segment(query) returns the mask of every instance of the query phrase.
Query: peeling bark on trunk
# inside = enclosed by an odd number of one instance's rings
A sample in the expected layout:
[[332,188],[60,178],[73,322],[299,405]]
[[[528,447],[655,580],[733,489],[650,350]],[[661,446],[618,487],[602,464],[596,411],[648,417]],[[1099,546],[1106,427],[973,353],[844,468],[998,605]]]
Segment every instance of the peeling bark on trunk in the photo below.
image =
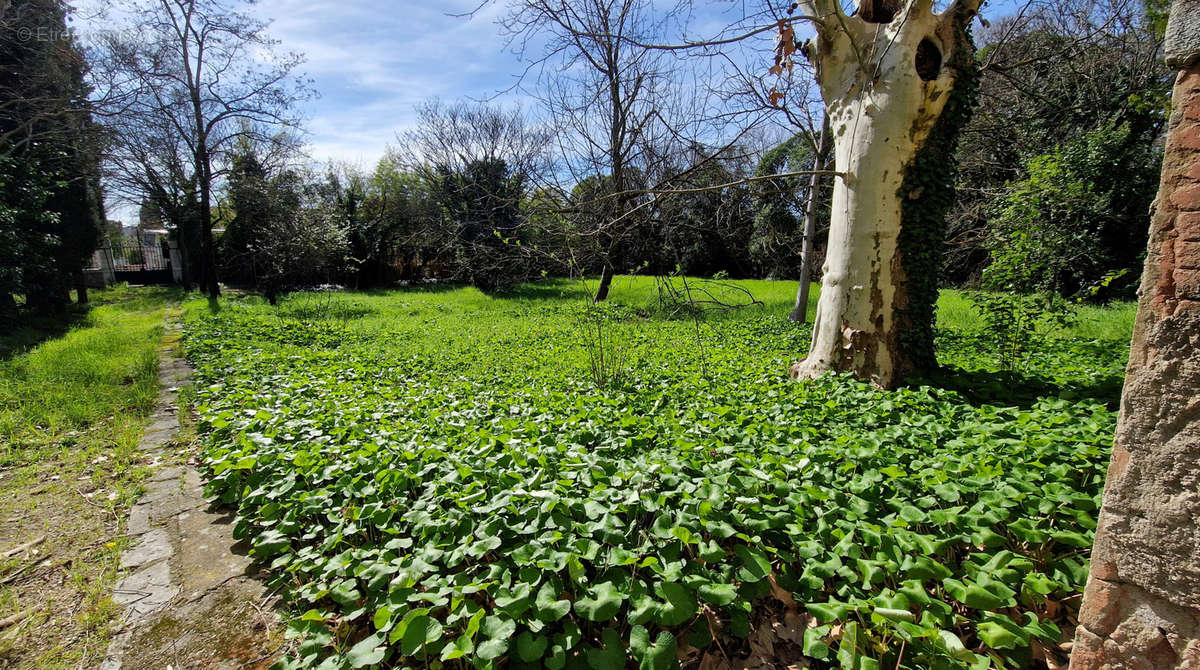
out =
[[[905,188],[907,175],[945,111],[963,71],[951,64],[973,57],[974,47],[966,30],[980,3],[957,1],[942,14],[933,14],[929,0],[909,0],[901,5],[875,2],[868,15],[892,18],[889,23],[871,23],[861,16],[842,16],[837,3],[814,0],[799,5],[817,20],[818,38],[809,49],[831,120],[836,171],[844,175],[835,181],[832,199],[831,226],[823,280],[809,356],[791,368],[793,378],[810,379],[830,371],[849,371],[882,387],[890,387],[921,366],[913,353],[925,347],[905,332],[913,320],[908,314],[911,267],[905,265],[900,241],[906,199],[920,200],[922,190]],[[937,267],[915,268],[919,272],[937,273]],[[938,140],[954,142],[956,131]]]

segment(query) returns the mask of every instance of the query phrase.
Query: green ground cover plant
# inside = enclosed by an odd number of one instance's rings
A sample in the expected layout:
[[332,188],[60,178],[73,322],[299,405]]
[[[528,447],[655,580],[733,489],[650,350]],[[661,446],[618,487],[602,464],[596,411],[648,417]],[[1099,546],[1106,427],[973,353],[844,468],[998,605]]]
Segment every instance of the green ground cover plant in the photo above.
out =
[[[786,379],[785,367],[807,347],[809,329],[786,321],[794,284],[740,281],[764,306],[671,320],[657,315],[650,281],[622,279],[601,316],[581,302],[587,290],[566,282],[532,283],[503,298],[458,288],[290,297],[273,309],[255,297],[188,303],[187,353],[198,368],[197,407],[212,495],[238,508],[237,532],[287,595],[293,610],[286,667],[525,667],[615,669],[788,662],[846,669],[1036,667],[1059,662],[1085,580],[1129,332],[1104,341],[1064,330],[1030,353],[1019,372],[999,372],[977,323],[942,328],[939,340],[946,373],[891,393],[836,375],[803,385]],[[606,322],[625,349],[621,374],[598,384],[592,373],[595,324]],[[967,301],[951,294],[964,322]],[[1103,318],[1119,322],[1123,307]]]

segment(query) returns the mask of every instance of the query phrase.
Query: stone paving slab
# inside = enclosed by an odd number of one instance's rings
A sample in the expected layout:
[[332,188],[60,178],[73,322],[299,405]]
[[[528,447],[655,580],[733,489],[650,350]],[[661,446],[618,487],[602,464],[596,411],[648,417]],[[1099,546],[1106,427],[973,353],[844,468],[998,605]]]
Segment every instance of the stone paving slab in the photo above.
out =
[[240,579],[204,593],[201,597],[173,605],[154,618],[130,640],[130,653],[126,654],[121,670],[163,670],[169,667],[175,670],[267,670],[276,659],[283,640],[271,610],[260,606],[261,586],[252,580]]
[[127,534],[131,536],[140,536],[150,531],[149,506],[144,504],[137,504],[131,509],[129,518],[127,522]]
[[[214,506],[204,499],[201,473],[187,463],[188,452],[174,442],[180,433],[178,390],[189,383],[191,371],[173,347],[160,348],[159,399],[139,445],[151,470],[142,499],[130,511],[126,533],[133,540],[120,559],[122,568],[129,571],[115,586],[113,600],[122,607],[121,628],[110,645],[102,670],[244,668],[270,667],[281,646],[280,626],[263,583],[257,578],[250,558],[234,539],[232,511]],[[168,334],[178,332],[178,324],[170,324]]]
[[173,552],[171,538],[167,531],[162,529],[154,529],[143,534],[135,545],[123,553],[121,563],[121,568],[136,568],[153,563],[170,557]]
[[242,553],[221,550],[235,545],[231,535],[232,519],[229,515],[201,510],[180,514],[178,520],[180,544],[178,561],[181,569],[183,597],[192,600],[236,577],[255,574],[250,557]]
[[179,593],[180,588],[172,583],[169,565],[163,560],[144,567],[120,580],[114,590],[113,601],[126,608],[122,621],[128,625],[135,623],[165,606]]

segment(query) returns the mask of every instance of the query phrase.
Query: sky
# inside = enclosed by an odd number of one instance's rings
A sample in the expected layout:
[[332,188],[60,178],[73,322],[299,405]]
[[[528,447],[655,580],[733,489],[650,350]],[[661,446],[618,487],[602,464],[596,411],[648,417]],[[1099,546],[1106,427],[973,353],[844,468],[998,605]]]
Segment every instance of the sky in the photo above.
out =
[[[281,42],[280,49],[305,53],[307,60],[302,69],[321,96],[306,104],[311,155],[320,161],[339,160],[370,169],[383,154],[387,144],[395,142],[397,134],[413,124],[415,105],[434,96],[450,101],[463,97],[482,99],[496,96],[513,87],[525,65],[506,50],[496,20],[504,10],[503,2],[489,3],[472,17],[456,16],[479,8],[479,0],[449,0],[445,2],[418,2],[351,0],[261,0],[253,11],[271,23],[269,33]],[[518,93],[502,94],[500,101],[533,105]]]
[[[497,21],[507,10],[507,0],[258,0],[248,7],[236,1],[229,3],[247,11],[269,24],[267,33],[279,42],[279,51],[302,53],[306,60],[297,73],[312,79],[312,87],[319,95],[304,105],[310,155],[319,161],[343,161],[369,170],[401,132],[414,124],[416,104],[437,96],[448,102],[462,99],[491,100],[504,104],[518,104],[533,112],[539,103],[515,88],[529,64],[510,49]],[[75,0],[77,28],[86,33],[91,24],[119,24],[128,19],[111,0]],[[717,0],[697,3],[699,17],[690,17],[697,31],[714,31],[730,22],[729,13],[741,14],[742,0]],[[657,4],[674,6],[674,0],[650,0]],[[525,80],[532,86],[535,74]]]
[[[279,42],[279,50],[303,53],[307,59],[299,72],[312,79],[312,87],[320,95],[304,105],[309,156],[320,162],[339,161],[368,170],[374,167],[391,143],[415,122],[415,105],[434,96],[450,102],[464,98],[516,104],[535,112],[538,102],[514,87],[528,66],[507,45],[497,22],[509,4],[502,0],[259,0],[249,10],[269,24],[268,33]],[[694,15],[686,17],[691,37],[710,37],[742,17],[747,4],[744,0],[710,0],[693,3]],[[85,33],[89,13],[111,5],[111,0],[76,0]],[[993,0],[988,4],[1002,12],[1020,0]],[[770,33],[754,38],[770,44]],[[651,0],[666,6],[675,0]],[[765,56],[761,70],[771,67]],[[526,82],[533,86],[534,74]]]
[[[311,79],[316,96],[302,106],[308,154],[319,163],[336,161],[371,170],[400,133],[414,124],[416,104],[436,96],[451,102],[466,97],[534,107],[535,102],[512,90],[525,66],[516,55],[505,49],[505,41],[496,22],[506,8],[503,0],[480,6],[480,0],[259,0],[248,7],[236,0],[230,4],[246,10],[269,24],[267,33],[278,42],[278,51],[303,53],[306,60],[296,73]],[[75,28],[86,35],[89,29],[121,24],[130,20],[119,5],[103,0],[76,0]],[[110,215],[128,222],[137,218],[136,208],[122,201],[110,202]]]
[[[509,47],[498,21],[508,9],[506,0],[447,0],[443,2],[407,0],[258,0],[253,12],[270,23],[269,34],[280,41],[280,48],[306,54],[304,70],[321,96],[307,104],[310,153],[319,161],[338,160],[370,169],[399,134],[415,122],[414,105],[437,96],[448,102],[464,98],[516,104],[535,112],[539,102],[515,88],[530,65]],[[696,15],[687,17],[696,34],[710,35],[741,16],[742,0],[717,0],[697,3]],[[530,73],[524,82],[532,87],[537,73]],[[674,5],[674,0],[651,0],[657,4]],[[770,35],[760,38],[769,43]]]
[[[383,154],[388,143],[394,143],[397,132],[413,125],[415,104],[434,96],[449,100],[490,98],[514,86],[527,65],[508,49],[496,20],[502,16],[508,3],[501,0],[258,0],[254,12],[271,23],[270,34],[281,42],[281,48],[306,54],[305,70],[322,96],[308,104],[311,154],[318,160],[343,160],[370,169]],[[703,0],[694,3],[689,32],[694,36],[707,37],[740,18],[748,5],[742,0]],[[984,13],[993,16],[1010,11],[1023,0],[989,0]],[[498,98],[534,109],[538,103],[516,90]],[[655,0],[665,6],[675,4],[670,0]],[[755,38],[770,43],[770,34]],[[456,16],[478,10],[472,17]],[[772,64],[763,62],[763,71]]]
[[[303,53],[306,60],[297,73],[312,80],[311,87],[318,95],[303,105],[308,155],[320,163],[338,161],[370,171],[401,132],[415,125],[415,105],[432,98],[487,100],[521,106],[536,115],[540,103],[517,87],[530,64],[510,49],[498,23],[510,4],[503,0],[259,0],[248,6],[234,0],[230,4],[246,10],[268,23],[268,34],[278,42],[278,51]],[[710,35],[742,16],[743,0],[712,0],[695,3],[697,14],[687,18],[698,34]],[[132,18],[113,0],[76,0],[76,29],[120,25]],[[137,215],[127,203],[113,203],[114,215],[126,219]],[[674,6],[676,0],[650,0],[657,5]],[[535,84],[536,72],[525,78],[529,87]]]

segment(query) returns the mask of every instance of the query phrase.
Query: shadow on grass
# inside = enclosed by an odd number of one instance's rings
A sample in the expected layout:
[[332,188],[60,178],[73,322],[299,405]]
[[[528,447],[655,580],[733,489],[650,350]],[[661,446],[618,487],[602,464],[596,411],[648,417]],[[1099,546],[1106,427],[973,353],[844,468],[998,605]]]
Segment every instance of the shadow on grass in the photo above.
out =
[[594,285],[586,287],[579,282],[566,279],[552,279],[542,281],[522,283],[502,292],[494,294],[494,298],[524,301],[542,301],[555,302],[578,301],[591,298],[591,292],[595,289]]
[[435,283],[416,283],[405,285],[397,285],[386,287],[378,287],[354,290],[353,293],[375,297],[392,295],[398,293],[417,293],[436,294],[453,292],[465,288],[468,284],[445,282]]
[[912,386],[928,385],[956,392],[975,405],[1015,406],[1026,409],[1046,398],[1059,398],[1072,401],[1092,400],[1102,403],[1115,412],[1119,407],[1124,379],[1120,375],[1098,376],[1088,381],[1054,379],[1017,372],[1003,372],[984,370],[967,370],[950,366],[925,377],[910,379],[907,385]]
[[6,332],[0,333],[0,361],[7,361],[47,341],[59,338],[75,327],[86,322],[89,311],[87,306],[70,305],[63,312],[51,314],[41,314],[24,312],[18,317],[18,321],[12,329]]
[[92,309],[99,307],[107,307],[126,313],[141,312],[161,307],[166,301],[178,301],[186,295],[179,286],[130,287],[122,285],[106,290],[94,290],[90,292],[90,301],[87,305],[71,304],[58,313],[40,313],[22,310],[17,321],[10,330],[0,333],[0,361],[7,361],[45,342],[65,336],[71,329],[85,324]]

